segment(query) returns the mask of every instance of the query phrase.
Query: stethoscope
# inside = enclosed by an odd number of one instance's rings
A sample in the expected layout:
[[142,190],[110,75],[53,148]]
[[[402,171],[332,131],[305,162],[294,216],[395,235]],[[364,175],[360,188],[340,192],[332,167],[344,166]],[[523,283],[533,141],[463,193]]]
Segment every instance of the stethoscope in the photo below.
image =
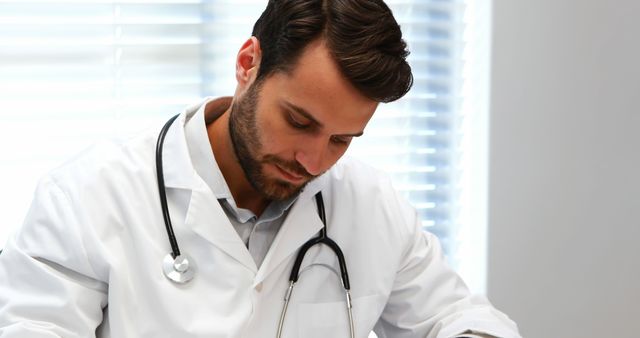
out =
[[[187,254],[181,254],[173,229],[168,208],[164,179],[162,159],[164,140],[169,128],[179,115],[175,115],[166,122],[159,134],[156,146],[156,161],[157,181],[163,217],[168,237],[172,251],[163,258],[162,266],[164,274],[169,280],[178,284],[184,284],[193,279],[195,271],[193,262]],[[355,337],[350,286],[347,269],[343,253],[338,244],[327,236],[326,218],[322,193],[318,192],[315,197],[318,213],[323,225],[318,236],[309,240],[299,249],[290,274],[289,285],[284,298],[284,303],[278,325],[277,338],[281,337],[284,321],[293,289],[299,278],[301,265],[307,251],[316,244],[323,244],[332,249],[336,256],[339,264],[341,281],[344,289],[349,322],[350,334],[351,338]],[[336,274],[338,273],[330,265],[320,264]]]

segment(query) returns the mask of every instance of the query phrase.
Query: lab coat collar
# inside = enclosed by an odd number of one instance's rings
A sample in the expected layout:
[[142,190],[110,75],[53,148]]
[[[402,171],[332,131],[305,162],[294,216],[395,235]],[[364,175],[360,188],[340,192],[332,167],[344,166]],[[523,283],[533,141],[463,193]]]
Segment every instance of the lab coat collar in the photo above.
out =
[[198,107],[196,112],[188,118],[184,128],[185,130],[185,136],[191,159],[195,171],[208,185],[218,199],[232,199],[232,196],[224,177],[216,161],[215,156],[212,150],[212,145],[207,132],[207,125],[205,122],[205,108],[208,112],[206,118],[212,121],[218,118],[230,107],[231,97],[221,97],[219,98],[210,98]]
[[184,112],[174,121],[166,135],[163,147],[163,166],[165,186],[168,188],[194,189],[197,185],[197,176],[189,155],[189,151],[186,140],[185,127],[186,122],[197,112],[199,108],[209,100],[209,98],[193,106],[186,108]]

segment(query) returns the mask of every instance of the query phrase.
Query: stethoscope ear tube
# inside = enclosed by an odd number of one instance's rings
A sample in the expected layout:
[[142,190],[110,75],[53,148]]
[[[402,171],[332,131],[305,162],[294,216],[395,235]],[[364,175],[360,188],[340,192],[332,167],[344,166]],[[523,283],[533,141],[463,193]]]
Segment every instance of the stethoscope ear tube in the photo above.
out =
[[298,281],[300,269],[301,264],[308,250],[315,245],[322,242],[322,237],[316,237],[306,242],[300,249],[296,257],[296,259],[292,268],[290,276],[290,282],[295,283]]
[[313,246],[317,244],[325,244],[333,250],[338,260],[343,286],[345,290],[350,290],[350,284],[345,259],[342,251],[337,243],[327,236],[326,222],[326,218],[322,194],[318,192],[315,197],[319,215],[323,223],[323,228],[318,236],[308,241],[300,248],[290,274],[290,282],[296,283],[299,277],[300,268],[307,251]]
[[[281,337],[288,306],[290,301],[293,289],[299,278],[301,265],[308,250],[313,246],[317,244],[324,244],[331,248],[338,259],[343,287],[345,291],[346,302],[349,322],[350,337],[355,338],[355,330],[352,307],[349,278],[343,253],[337,243],[327,236],[326,218],[323,200],[321,192],[318,192],[315,196],[318,209],[318,213],[323,223],[323,227],[318,236],[309,240],[302,246],[298,252],[291,271],[290,278],[290,283],[284,299],[284,303],[277,329],[277,338]],[[330,270],[336,272],[330,266]]]

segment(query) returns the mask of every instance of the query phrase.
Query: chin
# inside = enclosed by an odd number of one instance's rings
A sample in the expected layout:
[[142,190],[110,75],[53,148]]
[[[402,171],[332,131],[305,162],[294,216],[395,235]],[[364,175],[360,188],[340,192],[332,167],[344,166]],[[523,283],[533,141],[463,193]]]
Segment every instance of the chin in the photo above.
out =
[[262,194],[266,197],[272,200],[277,200],[279,201],[288,199],[298,194],[306,185],[309,182],[307,181],[299,185],[294,185],[288,182],[279,180],[271,180],[262,190]]

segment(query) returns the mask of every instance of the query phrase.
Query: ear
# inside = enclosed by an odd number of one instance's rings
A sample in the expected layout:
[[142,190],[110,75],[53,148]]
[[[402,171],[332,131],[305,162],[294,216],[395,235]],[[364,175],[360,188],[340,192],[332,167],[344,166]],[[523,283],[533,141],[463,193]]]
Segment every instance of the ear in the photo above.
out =
[[244,43],[238,53],[236,61],[236,77],[239,87],[245,87],[251,84],[257,76],[261,58],[261,50],[259,40],[253,36]]

